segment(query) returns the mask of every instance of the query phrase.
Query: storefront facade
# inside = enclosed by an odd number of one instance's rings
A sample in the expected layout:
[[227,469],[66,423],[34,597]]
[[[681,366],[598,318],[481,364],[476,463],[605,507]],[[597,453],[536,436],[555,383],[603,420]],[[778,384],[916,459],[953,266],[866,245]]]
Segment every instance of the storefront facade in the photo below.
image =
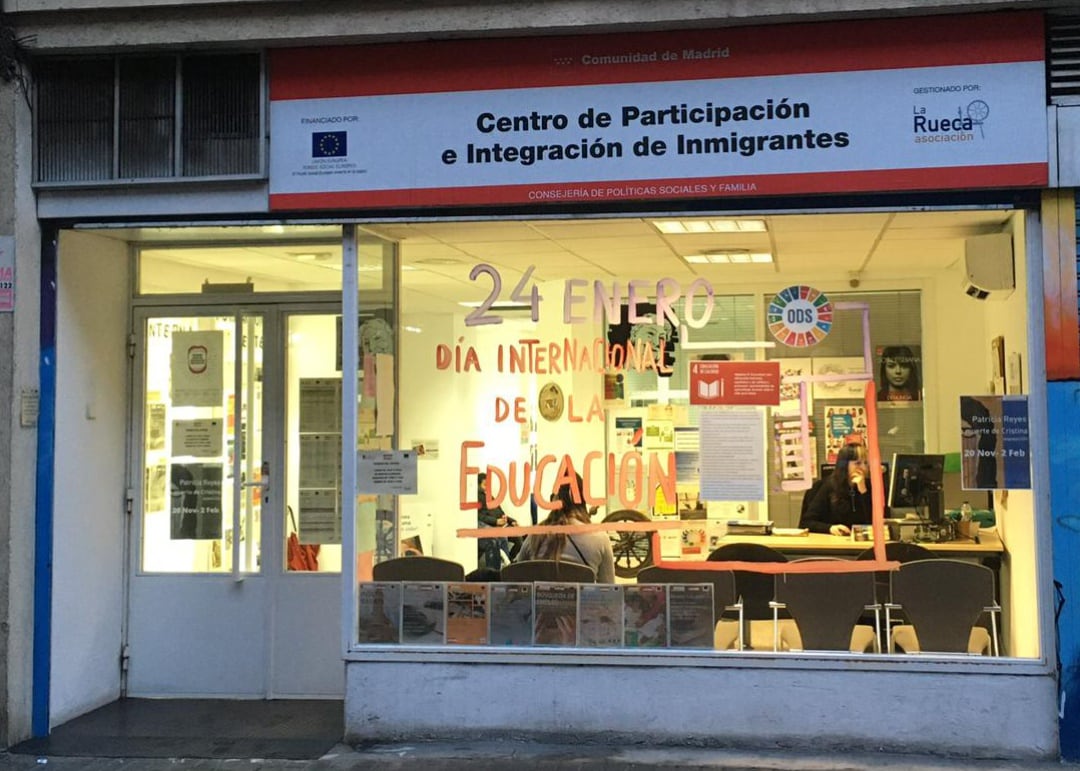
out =
[[[1069,110],[1047,107],[1046,15],[1012,13],[751,26],[662,24],[662,32],[609,27],[600,34],[519,39],[489,31],[485,39],[325,47],[325,36],[231,54],[126,55],[126,51],[37,62],[37,123],[13,154],[30,162],[36,212],[16,217],[19,304],[40,265],[42,310],[40,412],[20,393],[21,423],[36,434],[36,559],[35,606],[33,671],[9,679],[8,736],[41,731],[120,696],[345,697],[346,738],[527,735],[759,745],[851,746],[997,756],[1056,756],[1059,746],[1051,533],[1053,371],[1069,377],[1067,285],[1047,278],[1076,257],[1068,177]],[[1000,616],[992,615],[998,655],[815,652],[745,640],[746,651],[715,642],[687,644],[672,633],[653,649],[620,626],[607,640],[493,639],[494,583],[380,579],[377,567],[409,549],[475,570],[485,559],[476,518],[477,478],[522,527],[543,521],[554,482],[583,475],[583,496],[617,549],[612,593],[628,598],[645,563],[700,567],[735,518],[800,531],[802,497],[853,433],[885,464],[876,527],[885,504],[923,514],[930,501],[898,497],[904,458],[940,460],[946,510],[968,501],[991,517],[981,541],[930,544],[942,556],[991,566]],[[94,65],[119,99],[105,112],[112,157],[64,155],[66,146],[91,147],[92,133],[67,133],[60,108]],[[173,139],[124,107],[128,87],[177,75]],[[443,616],[407,618],[398,593],[392,639],[373,638],[369,613],[375,589],[423,595]],[[212,87],[223,66],[239,86],[235,123],[194,137],[193,116],[225,116]],[[766,396],[731,402],[709,391],[710,377],[766,372]],[[871,544],[815,533],[785,556],[853,556]],[[480,587],[483,634],[452,620],[464,585]],[[888,560],[877,553],[799,571],[870,576]],[[994,468],[980,467],[978,409],[996,415]],[[887,366],[901,357],[920,384],[889,395]],[[27,269],[24,246],[40,228],[41,260]],[[807,299],[814,319],[784,315]],[[574,588],[575,613],[584,612],[586,590]],[[994,731],[970,732],[973,714]]]

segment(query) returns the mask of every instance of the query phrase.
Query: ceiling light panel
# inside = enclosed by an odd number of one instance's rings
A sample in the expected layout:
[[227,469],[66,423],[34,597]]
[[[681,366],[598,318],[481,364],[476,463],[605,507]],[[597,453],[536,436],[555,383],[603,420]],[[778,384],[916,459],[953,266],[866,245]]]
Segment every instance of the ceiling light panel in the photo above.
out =
[[772,254],[768,252],[752,252],[745,250],[717,250],[683,256],[684,261],[690,264],[771,264],[773,260]]
[[767,232],[766,221],[761,219],[725,218],[695,218],[691,219],[678,219],[652,220],[653,226],[663,233],[671,235],[714,233],[732,233],[751,232],[762,233]]

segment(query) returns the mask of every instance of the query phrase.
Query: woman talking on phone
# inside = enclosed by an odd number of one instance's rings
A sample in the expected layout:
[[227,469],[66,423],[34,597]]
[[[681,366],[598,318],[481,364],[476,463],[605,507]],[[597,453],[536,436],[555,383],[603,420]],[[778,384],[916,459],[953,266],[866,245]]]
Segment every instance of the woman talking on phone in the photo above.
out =
[[839,536],[850,535],[852,525],[869,525],[872,520],[872,500],[869,473],[868,454],[865,446],[861,444],[848,444],[838,452],[835,469],[826,481],[819,488],[801,519],[800,526],[816,533],[826,533]]

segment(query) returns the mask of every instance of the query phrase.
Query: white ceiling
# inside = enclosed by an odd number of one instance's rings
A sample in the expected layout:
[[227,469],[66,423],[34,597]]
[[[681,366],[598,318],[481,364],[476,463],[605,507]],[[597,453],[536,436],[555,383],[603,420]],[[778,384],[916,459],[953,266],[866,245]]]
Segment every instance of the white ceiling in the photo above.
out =
[[[483,300],[490,288],[490,280],[470,281],[469,272],[478,262],[496,265],[502,275],[504,299],[527,267],[535,266],[533,281],[560,280],[570,277],[592,280],[671,277],[685,284],[702,275],[715,285],[763,284],[782,272],[784,281],[844,279],[857,275],[864,281],[917,279],[948,268],[963,254],[963,238],[1002,231],[1013,212],[1005,210],[976,211],[886,212],[765,216],[767,232],[664,235],[647,218],[593,219],[538,219],[507,221],[380,223],[362,227],[363,232],[401,243],[403,309],[448,310],[459,302]],[[336,226],[260,226],[207,228],[160,228],[101,231],[103,235],[152,247],[162,280],[174,281],[183,271],[205,274],[211,281],[241,281],[250,276],[258,290],[298,291],[336,288],[341,277],[340,229]],[[768,251],[774,255],[774,264],[690,265],[682,259],[685,255],[716,250]],[[151,271],[144,270],[144,281],[154,283]],[[362,283],[378,279],[361,273]],[[154,291],[171,291],[163,284]]]

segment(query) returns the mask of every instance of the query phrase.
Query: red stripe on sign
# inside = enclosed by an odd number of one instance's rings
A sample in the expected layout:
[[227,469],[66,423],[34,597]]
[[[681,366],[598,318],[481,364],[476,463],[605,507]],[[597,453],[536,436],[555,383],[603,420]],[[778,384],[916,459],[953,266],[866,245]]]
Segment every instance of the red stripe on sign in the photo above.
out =
[[687,80],[1033,61],[1045,60],[1043,16],[1038,11],[954,16],[846,21],[795,25],[584,36],[517,39],[439,41],[361,46],[270,50],[270,99],[277,100]]
[[900,170],[831,172],[708,178],[460,187],[306,193],[270,194],[271,210],[366,208],[465,205],[594,203],[606,201],[668,200],[723,197],[755,197],[815,193],[875,192],[1026,187],[1045,187],[1048,183],[1048,165],[1044,163]]

